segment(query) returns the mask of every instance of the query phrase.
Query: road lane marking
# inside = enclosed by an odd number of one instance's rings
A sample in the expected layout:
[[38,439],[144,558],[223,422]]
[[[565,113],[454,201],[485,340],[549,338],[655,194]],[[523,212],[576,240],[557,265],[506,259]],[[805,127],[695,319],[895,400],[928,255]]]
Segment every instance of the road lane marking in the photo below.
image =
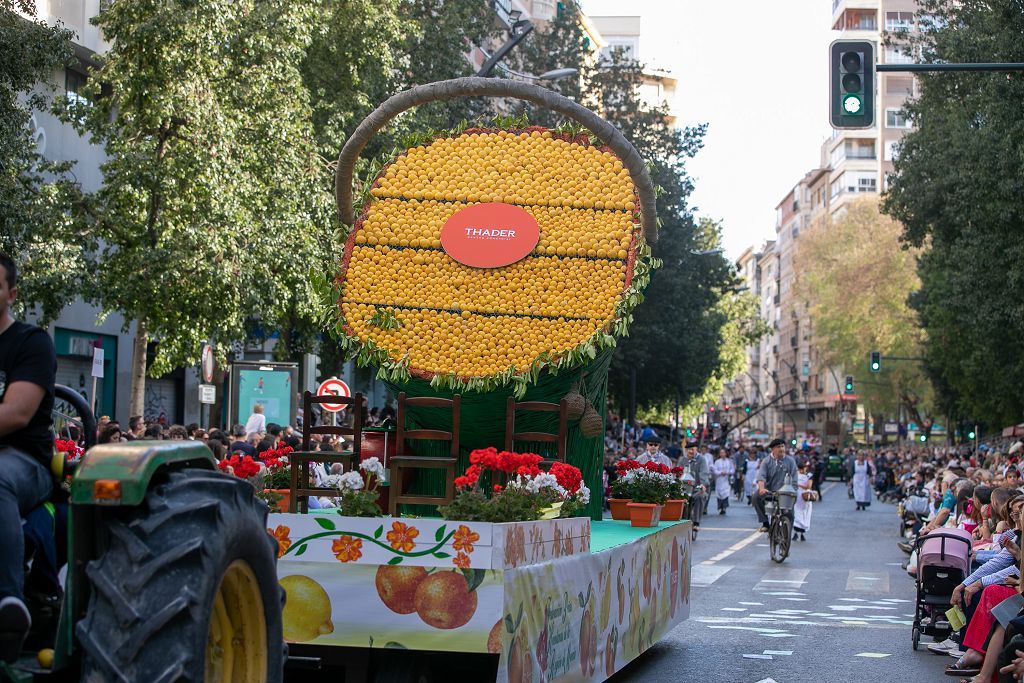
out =
[[794,652],[790,650],[785,651],[777,650],[764,650],[763,653],[767,655],[784,656],[791,656]]
[[768,660],[772,660],[775,658],[771,655],[765,654],[744,654],[741,656],[745,659]]
[[883,658],[891,656],[891,654],[885,653],[864,652],[853,655],[857,657],[874,658]]
[[720,561],[728,557],[742,549],[757,539],[762,534],[756,531],[742,540],[734,544],[700,564],[712,564]]
[[834,482],[830,484],[821,489],[821,496],[823,497],[824,493],[826,493],[830,491],[838,485],[838,482]]

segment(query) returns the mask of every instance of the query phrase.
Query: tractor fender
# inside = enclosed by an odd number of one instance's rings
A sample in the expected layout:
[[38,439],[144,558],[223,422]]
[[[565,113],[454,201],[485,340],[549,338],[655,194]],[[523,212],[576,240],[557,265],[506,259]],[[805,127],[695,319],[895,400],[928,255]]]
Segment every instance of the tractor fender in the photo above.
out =
[[[134,506],[142,503],[152,478],[162,470],[176,470],[184,468],[215,469],[215,462],[209,448],[201,442],[195,441],[140,441],[97,445],[87,451],[77,469],[71,484],[71,504],[76,505],[109,505]],[[97,496],[97,485],[108,494]],[[118,489],[120,495],[112,495],[110,491]]]

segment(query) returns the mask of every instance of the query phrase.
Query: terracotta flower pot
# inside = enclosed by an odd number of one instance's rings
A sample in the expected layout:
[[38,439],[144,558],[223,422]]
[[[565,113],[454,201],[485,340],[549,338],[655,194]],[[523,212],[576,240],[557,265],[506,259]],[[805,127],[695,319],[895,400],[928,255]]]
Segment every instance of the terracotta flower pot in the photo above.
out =
[[668,521],[680,521],[684,512],[686,501],[685,499],[669,499],[664,505],[661,514],[661,520]]
[[655,504],[630,502],[628,504],[631,526],[636,527],[655,527],[659,524],[662,509],[662,505]]
[[291,493],[290,488],[286,488],[282,489],[268,489],[273,493],[281,497],[281,498],[277,503],[277,512],[289,512]]
[[609,505],[613,520],[625,521],[630,519],[630,514],[627,505],[631,503],[631,499],[625,498],[621,499],[617,498],[609,498]]

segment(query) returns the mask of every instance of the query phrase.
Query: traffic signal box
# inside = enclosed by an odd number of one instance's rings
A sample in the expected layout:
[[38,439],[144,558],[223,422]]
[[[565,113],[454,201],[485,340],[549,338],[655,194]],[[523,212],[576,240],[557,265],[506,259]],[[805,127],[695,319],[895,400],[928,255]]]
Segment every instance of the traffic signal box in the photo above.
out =
[[871,372],[880,372],[881,366],[881,353],[878,351],[872,351],[870,354],[870,365],[869,365]]
[[829,108],[831,125],[838,129],[861,129],[873,127],[875,114],[874,55],[874,45],[867,41],[836,40],[830,45],[830,101]]
[[852,375],[847,375],[845,379],[845,394],[852,394],[854,391],[854,379]]

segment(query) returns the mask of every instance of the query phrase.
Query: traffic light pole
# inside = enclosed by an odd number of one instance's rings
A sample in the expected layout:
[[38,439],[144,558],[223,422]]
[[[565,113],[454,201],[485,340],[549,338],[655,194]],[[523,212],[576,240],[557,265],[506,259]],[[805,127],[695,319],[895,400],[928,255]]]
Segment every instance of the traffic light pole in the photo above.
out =
[[875,68],[876,72],[1007,72],[1024,71],[1024,63],[949,63],[947,64],[877,64]]

